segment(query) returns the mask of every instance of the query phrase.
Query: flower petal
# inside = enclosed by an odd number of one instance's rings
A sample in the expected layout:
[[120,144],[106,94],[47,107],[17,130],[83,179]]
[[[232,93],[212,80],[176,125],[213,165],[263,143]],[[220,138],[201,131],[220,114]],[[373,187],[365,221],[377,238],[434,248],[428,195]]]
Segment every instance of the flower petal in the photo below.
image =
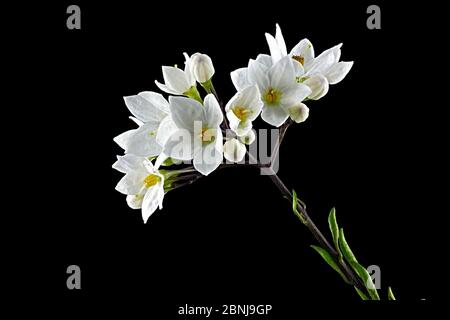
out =
[[303,66],[307,69],[309,68],[314,59],[314,49],[312,44],[307,38],[303,39],[291,50],[290,55],[293,56],[298,56],[303,58]]
[[149,122],[138,128],[134,134],[130,138],[127,147],[126,152],[134,154],[140,156],[149,157],[158,155],[162,151],[162,147],[156,142],[156,137],[158,126],[158,124],[153,122]]
[[214,143],[210,143],[197,150],[194,156],[193,164],[195,169],[204,175],[207,175],[214,171],[223,161],[223,138],[221,130],[217,129],[215,134],[216,138]]
[[280,52],[282,56],[283,57],[287,55],[287,50],[286,45],[281,29],[277,23],[276,25],[276,33],[275,38],[279,48]]
[[256,61],[260,63],[266,67],[266,70],[268,70],[273,64],[271,56],[266,54],[259,54],[256,59]]
[[174,132],[166,142],[163,149],[163,153],[173,158],[181,160],[191,160],[193,157],[193,144],[194,146],[193,138],[193,134],[189,131],[185,129],[179,129]]
[[162,69],[164,79],[165,83],[168,88],[177,92],[183,94],[188,91],[191,86],[184,71],[178,68],[167,66],[163,66]]
[[138,119],[143,122],[148,122],[152,121],[157,122],[161,121],[169,112],[168,102],[160,94],[153,92],[142,92],[137,95],[130,96],[124,97],[125,104],[133,115]]
[[308,86],[311,90],[312,91],[308,98],[313,100],[317,100],[321,98],[326,95],[329,89],[329,83],[327,79],[324,75],[318,73],[313,75],[303,82],[304,85]]
[[272,59],[273,64],[274,64],[279,61],[282,57],[282,53],[276,40],[273,36],[267,33],[265,33],[265,35],[269,48]]
[[353,61],[349,62],[339,62],[335,64],[329,69],[325,75],[327,78],[330,84],[336,84],[343,80],[353,66]]
[[[246,121],[240,121],[237,127],[233,130],[236,134],[238,137],[246,135],[252,128],[252,122],[248,120]],[[231,125],[230,126],[231,128]]]
[[326,50],[320,54],[317,58],[314,59],[314,61],[308,71],[309,75],[310,74],[320,73],[325,74],[331,66],[337,62],[336,58],[338,58],[339,60],[340,54],[340,49],[342,45],[342,43],[331,48]]
[[168,139],[178,128],[174,122],[171,116],[166,116],[161,122],[158,128],[156,136],[156,141],[162,148]]
[[241,120],[234,114],[233,110],[229,109],[226,113],[227,118],[229,122],[230,129],[237,134],[239,123],[240,125]]
[[167,100],[160,94],[156,92],[150,91],[144,91],[137,94],[142,97],[148,101],[153,107],[157,109],[155,112],[159,112],[161,115],[160,119],[164,117],[170,112],[169,104]]
[[129,116],[129,120],[130,119],[136,124],[140,127],[141,126],[144,124],[143,122],[135,117],[131,116]]
[[173,120],[177,127],[181,129],[185,129],[193,132],[194,126],[194,121],[202,121],[203,113],[203,106],[197,101],[189,98],[183,97],[176,97],[172,96],[168,98],[171,112],[171,116]]
[[248,69],[246,68],[239,68],[241,69],[237,69],[230,73],[231,78],[232,82],[235,87],[237,91],[239,91],[250,85],[250,84],[247,77]]
[[207,127],[210,128],[214,128],[218,126],[222,123],[223,119],[223,115],[220,106],[215,97],[213,94],[209,94],[205,97],[204,101],[203,116],[203,120]]
[[262,92],[265,89],[269,86],[269,79],[266,73],[266,67],[262,64],[254,60],[250,60],[249,62],[248,71],[248,79],[250,84],[256,84]]
[[195,79],[193,74],[191,70],[192,66],[192,62],[191,59],[188,54],[184,52],[183,54],[185,58],[185,68],[184,70],[186,78],[190,86],[194,86],[195,84]]
[[302,101],[312,93],[311,89],[307,86],[303,84],[295,83],[294,85],[289,88],[285,89],[282,96],[281,95],[281,99],[280,103],[282,107],[287,108],[298,103]]
[[279,90],[282,90],[291,86],[296,82],[296,76],[292,57],[286,56],[279,61],[270,68],[269,72],[270,86]]
[[155,211],[158,207],[162,207],[162,203],[164,194],[163,182],[160,182],[154,186],[150,187],[147,191],[144,197],[142,204],[142,217],[145,224],[148,219]]
[[184,93],[178,92],[168,87],[164,84],[161,83],[156,80],[155,79],[155,83],[158,87],[158,88],[164,92],[171,94],[177,95],[181,95]]
[[122,149],[127,150],[127,147],[129,143],[130,138],[134,135],[137,130],[138,129],[133,129],[122,133],[114,138],[113,141],[117,143]]
[[125,174],[125,175],[119,182],[116,186],[116,190],[124,194],[129,195],[135,195],[139,193],[144,184],[144,180],[146,176],[146,171],[144,170],[139,170],[135,171],[131,171]]
[[112,167],[120,172],[125,173],[135,170],[143,169],[143,163],[146,158],[141,156],[137,156],[133,154],[126,154],[123,156],[117,156],[118,160],[114,163]]
[[142,207],[143,195],[129,195],[126,197],[126,201],[129,207],[133,209],[139,209]]
[[279,106],[265,106],[262,111],[261,116],[262,119],[266,122],[276,127],[278,127],[286,121],[289,116],[287,112],[282,108]]

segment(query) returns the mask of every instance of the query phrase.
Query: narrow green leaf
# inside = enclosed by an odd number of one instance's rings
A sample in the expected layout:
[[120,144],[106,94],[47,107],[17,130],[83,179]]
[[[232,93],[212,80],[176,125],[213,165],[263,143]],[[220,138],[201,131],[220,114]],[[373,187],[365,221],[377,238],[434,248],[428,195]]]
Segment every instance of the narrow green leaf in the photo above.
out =
[[344,234],[342,227],[339,233],[339,245],[341,249],[345,259],[350,265],[360,278],[363,282],[367,289],[371,298],[374,300],[380,300],[378,293],[367,270],[362,266],[358,262],[356,258],[346,240]]
[[380,300],[378,293],[367,270],[357,262],[355,261],[351,261],[350,264],[357,274],[363,281],[364,285],[365,285],[372,300]]
[[297,202],[298,200],[297,195],[294,189],[292,192],[292,209],[293,211],[303,224],[306,225],[307,223],[307,222],[303,215],[299,212],[297,208],[298,204]]
[[351,250],[347,242],[346,241],[342,227],[339,232],[339,245],[343,254],[345,258],[348,263],[355,262],[357,262],[357,260],[355,256]]
[[360,296],[362,300],[369,300],[367,296],[355,286],[356,287],[354,287],[358,294]]
[[328,221],[330,230],[332,234],[333,240],[333,241],[338,252],[340,252],[339,245],[339,230],[336,218],[336,211],[334,207],[333,207],[330,212],[329,214]]
[[388,288],[388,300],[396,300],[396,299],[390,286]]
[[326,261],[328,265],[334,269],[343,279],[346,283],[350,283],[349,282],[346,277],[342,272],[337,264],[334,260],[332,256],[324,249],[318,246],[312,245],[311,246],[312,248],[320,254],[322,258]]

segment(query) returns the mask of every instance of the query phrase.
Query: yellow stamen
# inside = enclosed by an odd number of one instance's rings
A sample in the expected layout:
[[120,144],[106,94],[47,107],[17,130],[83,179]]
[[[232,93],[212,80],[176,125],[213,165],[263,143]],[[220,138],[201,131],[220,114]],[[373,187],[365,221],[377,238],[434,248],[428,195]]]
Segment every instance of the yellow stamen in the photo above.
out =
[[300,63],[300,64],[304,65],[304,57],[302,56],[297,55],[293,55],[292,58]]
[[149,188],[155,185],[159,182],[161,178],[158,176],[154,174],[150,174],[144,179],[144,183],[147,188]]
[[252,111],[240,106],[237,106],[232,109],[234,114],[236,115],[236,117],[242,121],[246,121],[247,117],[251,112]]
[[208,128],[202,128],[200,136],[201,141],[204,143],[208,143],[213,142],[215,138],[214,134],[214,130],[212,130]]
[[265,92],[264,99],[268,104],[275,104],[279,101],[280,97],[280,92],[277,91],[277,90],[270,88]]

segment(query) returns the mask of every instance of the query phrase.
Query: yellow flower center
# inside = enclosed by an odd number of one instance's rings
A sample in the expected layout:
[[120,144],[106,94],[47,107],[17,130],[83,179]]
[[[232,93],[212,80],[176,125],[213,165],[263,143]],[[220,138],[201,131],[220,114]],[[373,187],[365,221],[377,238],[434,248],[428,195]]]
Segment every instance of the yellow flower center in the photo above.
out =
[[237,106],[233,108],[233,112],[236,116],[236,117],[242,121],[246,121],[247,117],[251,112],[251,110],[249,110],[241,106]]
[[300,64],[304,65],[304,57],[299,55],[293,55],[292,58],[300,63]]
[[147,188],[149,188],[157,184],[161,179],[159,176],[154,174],[150,174],[144,179],[144,183]]
[[202,128],[200,136],[201,141],[204,143],[210,143],[214,141],[215,139],[215,134],[214,136],[215,131],[208,128]]
[[271,88],[269,88],[263,96],[263,98],[267,104],[277,104],[279,101],[281,96],[281,92]]

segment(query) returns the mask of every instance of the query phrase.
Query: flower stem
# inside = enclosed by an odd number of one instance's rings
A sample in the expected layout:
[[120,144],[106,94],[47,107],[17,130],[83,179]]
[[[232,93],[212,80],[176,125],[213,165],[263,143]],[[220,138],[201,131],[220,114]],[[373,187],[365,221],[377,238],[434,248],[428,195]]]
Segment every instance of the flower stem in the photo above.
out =
[[[346,275],[352,285],[356,287],[363,292],[367,292],[366,288],[362,282],[352,269],[341,259],[339,259],[339,255],[335,248],[331,245],[320,230],[315,224],[308,214],[306,210],[299,200],[297,203],[297,207],[300,211],[302,215],[304,220],[304,224],[313,235],[321,247],[325,249],[332,255],[336,262],[342,269],[343,273]],[[293,199],[292,194],[279,177],[274,171],[273,174],[269,176],[271,180],[279,190],[287,199],[291,204]]]
[[[323,234],[310,217],[307,212],[303,202],[299,199],[297,199],[297,207],[303,217],[299,217],[300,221],[304,224],[313,235],[320,245],[332,255],[335,261],[340,267],[349,280],[351,284],[362,292],[366,293],[368,292],[366,287],[353,269],[348,266],[339,255],[336,249],[331,245]],[[280,129],[280,133],[279,138],[272,152],[270,165],[268,168],[270,174],[269,177],[285,198],[292,204],[293,196],[291,192],[285,185],[273,169],[273,165],[274,161],[278,155],[281,144],[285,136],[287,130],[292,123],[291,119],[288,120]]]

